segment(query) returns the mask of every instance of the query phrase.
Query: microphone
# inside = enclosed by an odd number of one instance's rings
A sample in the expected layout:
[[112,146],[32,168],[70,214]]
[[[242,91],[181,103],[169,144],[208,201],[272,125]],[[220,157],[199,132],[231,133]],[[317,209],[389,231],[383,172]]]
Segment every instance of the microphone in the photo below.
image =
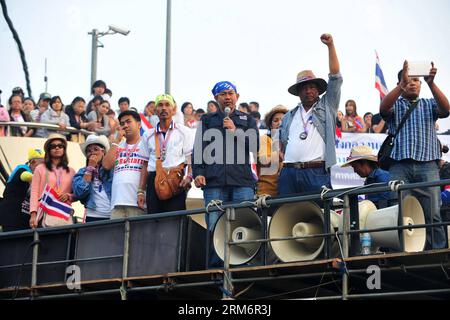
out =
[[[226,107],[224,108],[225,118],[223,119],[228,118],[229,118],[229,115],[231,111],[231,108],[230,107]],[[225,128],[225,125],[224,126]]]
[[231,108],[230,107],[226,107],[224,110],[225,116],[225,118],[229,117],[230,111],[231,113]]

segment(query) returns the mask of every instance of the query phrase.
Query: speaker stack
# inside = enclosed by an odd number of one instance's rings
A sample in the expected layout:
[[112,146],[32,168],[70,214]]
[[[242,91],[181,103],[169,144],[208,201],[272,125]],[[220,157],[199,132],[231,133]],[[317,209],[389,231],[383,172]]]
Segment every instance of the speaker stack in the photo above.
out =
[[[269,235],[270,239],[276,238],[309,236],[323,233],[324,217],[322,209],[316,204],[312,202],[302,202],[298,203],[292,203],[283,205],[274,213],[269,226]],[[284,262],[305,261],[314,260],[322,253],[325,242],[324,237],[317,237],[315,238],[307,238],[291,240],[275,241],[271,243],[272,248],[278,259]],[[334,211],[330,211],[331,229],[338,229],[340,224],[340,218]]]
[[[275,211],[269,223],[268,232],[269,239],[311,236],[324,233],[324,212],[315,202],[301,202],[282,205]],[[276,255],[277,259],[283,262],[308,261],[316,259],[322,255],[325,242],[324,237],[310,237],[299,239],[273,241],[268,245],[270,253]],[[400,233],[403,233],[404,245],[404,252],[416,252],[424,250],[426,238],[426,231],[423,227],[415,229],[410,229],[376,232],[371,232],[373,253],[380,247],[397,250],[401,248]],[[393,206],[378,210],[372,201],[364,200],[358,204],[359,216],[359,229],[374,229],[398,226],[399,205]],[[235,209],[235,217],[230,223],[231,231],[230,240],[235,242],[264,239],[261,219],[255,211],[249,208]],[[412,196],[406,196],[402,201],[402,220],[401,225],[425,224],[424,213],[418,200]],[[230,265],[239,265],[248,263],[256,256],[261,247],[260,243],[243,244],[230,245]],[[221,215],[213,232],[213,239],[215,251],[222,260],[224,259],[224,249],[226,214]],[[342,215],[330,210],[331,231],[343,230]],[[339,250],[337,241],[333,241],[331,256],[338,256]]]
[[[376,249],[379,247],[388,248],[396,250],[400,250],[401,246],[400,238],[400,234],[403,233],[404,245],[404,251],[409,252],[416,252],[423,251],[426,243],[426,228],[416,228],[414,229],[409,229],[375,232],[371,232],[372,244],[372,249]],[[373,229],[398,226],[399,205],[395,205],[387,208],[372,211],[367,214],[365,225],[360,225],[360,229]],[[408,195],[403,199],[401,204],[402,208],[402,226],[410,225],[425,224],[425,219],[423,211],[419,201],[415,197]]]
[[[230,222],[231,233],[229,239],[234,242],[241,242],[260,239],[264,238],[261,218],[258,215],[255,211],[249,208],[235,209],[235,215],[233,221]],[[253,243],[249,244],[237,244],[230,246],[230,265],[239,265],[244,264],[252,260],[258,253],[261,247],[261,243]],[[213,242],[214,248],[218,256],[224,261],[225,232],[226,222],[226,213],[223,213],[220,217],[215,226],[213,233]]]

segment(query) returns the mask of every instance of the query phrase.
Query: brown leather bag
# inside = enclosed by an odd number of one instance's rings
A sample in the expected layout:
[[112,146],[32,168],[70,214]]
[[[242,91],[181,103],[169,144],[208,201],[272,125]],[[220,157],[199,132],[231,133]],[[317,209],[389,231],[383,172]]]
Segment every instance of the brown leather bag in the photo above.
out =
[[185,190],[179,185],[183,179],[184,175],[184,170],[185,164],[183,163],[176,167],[170,168],[163,168],[162,163],[160,156],[160,146],[158,137],[156,131],[155,133],[156,157],[156,174],[154,183],[157,196],[160,200],[168,200],[174,196],[179,194]]

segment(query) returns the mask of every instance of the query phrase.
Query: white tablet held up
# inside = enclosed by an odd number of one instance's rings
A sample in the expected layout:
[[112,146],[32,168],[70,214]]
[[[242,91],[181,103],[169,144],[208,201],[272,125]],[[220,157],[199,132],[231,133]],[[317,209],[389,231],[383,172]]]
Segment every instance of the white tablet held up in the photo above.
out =
[[408,73],[409,77],[415,77],[428,76],[432,67],[431,62],[432,61],[410,61],[412,62],[408,62]]

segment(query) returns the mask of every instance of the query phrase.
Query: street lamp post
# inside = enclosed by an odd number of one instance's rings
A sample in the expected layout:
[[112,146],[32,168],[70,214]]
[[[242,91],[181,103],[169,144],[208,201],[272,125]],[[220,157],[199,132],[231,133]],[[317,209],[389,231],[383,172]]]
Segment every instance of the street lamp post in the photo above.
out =
[[91,89],[93,84],[97,79],[97,49],[104,46],[98,39],[103,36],[108,35],[119,33],[125,36],[129,34],[130,30],[123,29],[116,26],[110,25],[108,30],[105,32],[100,32],[96,29],[94,29],[87,34],[92,35],[92,43],[91,66]]
[[166,93],[170,94],[171,88],[171,0],[167,0],[167,5],[166,26],[166,41],[165,74],[165,93]]

